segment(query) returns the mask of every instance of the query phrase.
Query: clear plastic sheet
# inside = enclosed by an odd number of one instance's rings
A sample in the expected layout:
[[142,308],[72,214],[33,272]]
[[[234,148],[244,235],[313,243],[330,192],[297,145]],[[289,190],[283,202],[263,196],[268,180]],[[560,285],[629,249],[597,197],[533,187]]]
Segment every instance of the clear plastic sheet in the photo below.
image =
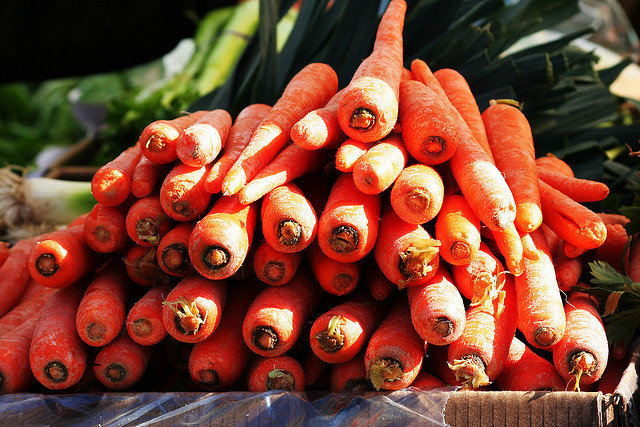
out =
[[429,391],[409,388],[389,393],[376,392],[360,394],[336,393],[296,393],[276,391],[261,393],[237,392],[209,393],[118,393],[65,395],[17,394],[0,396],[0,425],[106,426],[153,425],[205,425],[209,424],[243,426],[263,425],[352,426],[375,424],[389,426],[427,425],[442,426],[446,425],[444,418],[445,404],[456,388],[445,388]]

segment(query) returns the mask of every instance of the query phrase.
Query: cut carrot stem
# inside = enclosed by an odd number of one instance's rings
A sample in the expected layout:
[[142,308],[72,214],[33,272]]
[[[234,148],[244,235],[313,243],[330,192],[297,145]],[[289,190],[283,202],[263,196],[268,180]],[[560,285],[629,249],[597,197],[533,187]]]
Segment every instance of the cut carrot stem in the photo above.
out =
[[358,159],[366,153],[368,149],[372,146],[372,142],[362,142],[352,139],[346,139],[339,147],[335,155],[334,161],[337,170],[347,173],[352,172]]
[[157,261],[160,268],[170,275],[180,277],[184,277],[195,272],[190,259],[188,250],[190,236],[195,226],[195,222],[181,222],[168,231],[161,239],[157,249]]
[[137,200],[129,209],[126,215],[125,221],[126,231],[131,240],[140,246],[151,247],[157,247],[162,238],[173,226],[173,221],[167,215],[163,209],[160,200],[157,196],[149,196],[145,198]]
[[393,134],[376,143],[363,155],[358,160],[354,166],[353,171],[353,179],[357,188],[365,194],[377,194],[382,192],[391,186],[407,164],[409,157],[402,138],[399,134]]
[[289,356],[283,355],[272,357],[260,357],[255,359],[247,369],[247,390],[253,392],[265,392],[271,390],[298,391],[303,391],[306,385],[305,374],[303,368],[296,360]]
[[452,273],[454,278],[454,282],[463,296],[470,300],[472,306],[479,305],[491,304],[500,294],[504,285],[505,277],[504,269],[501,263],[495,256],[484,242],[482,242],[475,257],[469,264],[452,267]]
[[168,216],[178,221],[191,221],[201,218],[205,213],[208,207],[212,194],[205,190],[204,185],[209,166],[194,167],[183,164],[177,164],[169,173],[165,178],[161,186],[159,196],[162,207]]
[[97,203],[84,221],[83,231],[85,240],[89,247],[96,252],[103,253],[113,253],[122,251],[126,246],[128,242],[126,228],[126,208],[122,206],[110,207]]
[[162,177],[166,175],[167,166],[161,164],[155,163],[143,156],[142,156],[134,169],[131,179],[131,194],[137,198],[143,198],[152,194],[156,188]]
[[440,250],[440,255],[449,263],[453,265],[464,265],[468,264],[475,258],[481,244],[480,222],[464,197],[459,194],[451,194],[445,196],[435,224],[435,237],[441,243]]
[[438,172],[430,166],[418,163],[404,168],[394,182],[391,190],[390,197],[391,205],[398,216],[405,221],[414,224],[422,224],[427,222],[436,217],[440,211],[443,202],[444,194],[444,186],[443,181]]
[[327,292],[334,295],[345,295],[353,291],[359,281],[360,269],[358,263],[343,263],[330,258],[324,254],[316,242],[313,242],[307,249],[306,253],[308,263],[315,277],[322,288]]
[[253,258],[253,268],[256,275],[259,280],[272,286],[280,286],[289,282],[293,277],[297,271],[302,259],[302,252],[280,252],[274,249],[263,239],[256,245],[256,249]]
[[307,114],[292,126],[290,137],[294,143],[302,148],[309,150],[314,150],[322,148],[330,149],[335,148],[343,141],[347,138],[340,127],[337,116],[339,103],[343,90],[340,90],[321,108],[312,111]]
[[101,348],[95,358],[93,365],[93,370],[96,377],[102,384],[110,389],[117,390],[123,390],[129,388],[135,384],[140,380],[144,373],[151,357],[152,350],[150,347],[141,345],[132,340],[127,334],[121,334],[120,336],[105,346]]
[[156,247],[146,247],[134,244],[124,252],[124,261],[127,274],[132,281],[141,286],[147,287],[151,287],[159,285],[166,285],[170,283],[171,277],[165,272],[161,268],[158,263],[156,255],[157,251]]
[[198,168],[206,165],[212,162],[218,155],[225,143],[230,129],[232,125],[232,118],[226,110],[220,109],[216,109],[202,116],[198,120],[182,131],[176,143],[176,152],[178,157],[184,164]]
[[169,286],[158,286],[150,289],[132,306],[127,315],[126,322],[126,328],[129,335],[134,341],[141,345],[150,346],[159,343],[167,334],[162,322],[162,304],[165,300],[170,290]]
[[25,290],[31,278],[30,273],[30,253],[38,238],[34,238],[21,240],[9,249],[9,254],[5,262],[0,267],[0,294],[3,296],[0,299],[0,317],[3,316],[12,309]]
[[139,144],[125,150],[113,160],[104,165],[95,172],[91,182],[91,191],[96,201],[106,206],[115,206],[120,204],[126,200],[130,193],[133,172],[141,157],[141,152]]
[[364,350],[347,362],[331,365],[330,380],[330,390],[334,392],[347,392],[354,393],[372,391],[374,390],[373,386],[368,378],[364,362]]
[[371,295],[375,299],[379,301],[386,300],[392,293],[396,285],[392,282],[383,274],[374,258],[370,258],[366,266],[366,270],[365,281]]
[[158,120],[151,123],[144,129],[138,141],[140,147],[144,156],[148,159],[155,163],[162,164],[167,164],[177,160],[176,145],[180,134],[189,126],[209,112],[207,111],[198,111],[170,120]]
[[607,185],[601,182],[584,179],[580,179],[539,166],[538,165],[537,172],[540,179],[549,185],[577,202],[592,202],[604,200],[609,195],[609,189]]
[[570,177],[574,177],[574,173],[571,167],[565,162],[554,155],[548,152],[547,156],[543,157],[535,158],[536,166],[542,168],[560,173]]

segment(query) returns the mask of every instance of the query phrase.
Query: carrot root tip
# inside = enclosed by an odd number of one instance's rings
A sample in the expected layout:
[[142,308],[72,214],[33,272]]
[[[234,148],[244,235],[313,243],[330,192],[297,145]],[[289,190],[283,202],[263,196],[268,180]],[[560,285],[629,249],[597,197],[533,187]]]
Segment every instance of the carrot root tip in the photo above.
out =
[[127,374],[126,369],[120,364],[114,362],[105,367],[104,373],[106,378],[113,383],[117,383],[121,382],[126,378]]
[[269,261],[265,266],[263,272],[264,276],[272,283],[276,283],[283,279],[285,272],[285,268],[283,262],[273,261]]
[[329,240],[329,244],[332,249],[339,253],[350,252],[356,250],[359,242],[359,234],[357,230],[351,226],[347,225],[340,225],[332,230]]
[[481,386],[489,385],[491,383],[486,373],[486,366],[483,360],[478,355],[472,355],[470,356],[465,356],[461,359],[456,359],[451,363],[447,362],[450,369],[454,371],[456,379],[462,384],[463,389],[475,389]]
[[396,358],[382,358],[372,362],[369,368],[368,373],[371,383],[376,390],[380,390],[381,386],[386,382],[394,382],[400,380],[404,373],[402,365]]
[[39,273],[44,276],[47,277],[51,276],[58,271],[59,267],[56,259],[54,255],[49,253],[44,253],[39,256],[36,261],[36,268]]
[[175,243],[164,248],[161,254],[161,258],[163,263],[168,270],[175,273],[181,273],[185,271],[190,264],[188,250],[183,244]]
[[358,130],[364,132],[371,130],[375,126],[376,122],[376,115],[370,109],[359,107],[354,110],[350,119],[350,127]]
[[337,292],[341,293],[350,289],[353,285],[354,279],[350,274],[341,273],[332,278],[331,283],[331,287]]
[[344,345],[344,335],[342,332],[340,327],[344,324],[345,319],[341,316],[333,316],[330,320],[327,328],[320,333],[316,334],[316,338],[322,350],[329,353],[334,353],[341,349]]
[[68,375],[68,370],[62,362],[58,361],[49,361],[45,366],[43,370],[46,378],[55,383],[62,383],[67,379]]
[[136,336],[143,337],[150,335],[153,331],[153,325],[148,319],[144,318],[137,318],[133,323],[133,332]]
[[217,245],[213,245],[205,248],[202,254],[202,260],[207,267],[214,270],[224,268],[230,261],[230,255],[226,248]]
[[412,246],[399,254],[399,270],[406,278],[405,282],[408,282],[419,279],[425,276],[433,270],[433,266],[429,264],[439,253],[440,242],[436,240],[426,240],[421,246]]
[[274,328],[270,326],[258,326],[253,330],[252,335],[252,343],[258,348],[265,351],[274,349],[277,345],[279,341],[278,335]]
[[172,204],[172,209],[177,213],[185,217],[191,217],[195,213],[192,208],[190,203],[187,201],[177,201]]
[[295,388],[295,379],[292,374],[286,371],[278,369],[276,369],[268,373],[267,386],[267,390],[278,390],[293,391]]
[[277,235],[278,239],[281,244],[289,246],[297,244],[300,240],[302,236],[302,229],[301,225],[297,222],[291,219],[287,219],[279,223],[277,229]]
[[212,369],[203,369],[198,372],[198,382],[203,385],[209,387],[218,387],[220,383],[219,375],[216,370]]
[[434,330],[436,332],[442,337],[446,337],[452,334],[454,330],[454,323],[446,317],[442,316],[437,318],[435,323]]

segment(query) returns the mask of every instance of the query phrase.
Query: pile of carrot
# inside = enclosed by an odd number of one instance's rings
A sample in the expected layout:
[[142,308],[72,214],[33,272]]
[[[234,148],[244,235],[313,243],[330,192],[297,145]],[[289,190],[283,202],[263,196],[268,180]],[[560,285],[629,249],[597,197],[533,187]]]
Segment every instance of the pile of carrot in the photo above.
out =
[[[363,60],[347,86],[340,89],[335,71],[326,64],[312,62],[293,76],[275,105],[249,104],[234,118],[225,110],[199,111],[148,124],[137,143],[98,170],[91,183],[96,207],[63,229],[5,248],[0,263],[0,393],[30,390],[248,390],[252,391],[326,389],[336,391],[395,390],[411,386],[428,389],[451,385],[483,390],[591,390],[608,368],[609,347],[596,300],[580,292],[587,260],[607,259],[618,268],[640,263],[640,250],[625,257],[627,236],[624,216],[596,213],[583,204],[605,199],[609,189],[602,183],[575,178],[569,165],[553,155],[536,159],[530,125],[514,102],[496,101],[481,112],[464,77],[451,68],[433,71],[419,58],[403,66],[402,35],[406,5],[403,0],[392,0],[382,17],[371,56]],[[626,358],[625,350],[611,353],[616,360]]]

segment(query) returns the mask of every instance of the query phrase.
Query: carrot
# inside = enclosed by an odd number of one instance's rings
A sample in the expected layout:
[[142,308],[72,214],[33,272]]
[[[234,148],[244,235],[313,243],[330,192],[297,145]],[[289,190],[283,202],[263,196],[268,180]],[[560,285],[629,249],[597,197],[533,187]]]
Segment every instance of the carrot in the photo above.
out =
[[525,337],[528,343],[539,348],[549,348],[558,342],[564,334],[566,322],[551,256],[546,239],[542,231],[536,230],[530,234],[539,253],[539,258],[535,260],[525,258],[523,262],[524,266],[523,273],[515,278],[517,294],[517,301],[519,321],[518,327]]
[[640,282],[640,238],[636,235],[632,240],[630,247],[629,254],[629,265],[627,273],[631,279],[635,282]]
[[280,286],[285,284],[291,280],[297,271],[302,259],[302,253],[298,252],[288,253],[279,252],[273,249],[264,239],[257,244],[253,259],[253,268],[257,278],[263,282],[272,286]]
[[563,251],[565,256],[569,258],[577,258],[585,253],[590,250],[589,249],[578,247],[568,242],[564,241],[562,241],[562,245]]
[[421,370],[416,378],[412,383],[411,386],[424,391],[431,390],[443,387],[446,387],[446,385],[442,380],[431,374],[425,370]]
[[511,342],[508,355],[501,372],[496,379],[495,382],[499,389],[503,391],[563,391],[565,388],[565,381],[560,377],[552,363],[537,354],[516,337],[514,337]]
[[155,163],[162,164],[169,164],[177,159],[176,147],[178,139],[182,131],[208,113],[208,111],[198,111],[170,120],[157,120],[146,126],[139,138],[138,143],[145,157]]
[[253,179],[278,153],[289,140],[290,132],[294,124],[309,112],[324,106],[337,91],[338,87],[338,80],[335,71],[328,65],[321,63],[311,63],[306,66],[291,79],[285,88],[281,96],[252,135],[250,140],[232,167],[227,173],[222,183],[222,193],[228,196],[237,193],[245,184]]
[[319,300],[321,295],[320,288],[307,271],[299,270],[292,280],[283,286],[275,287],[268,287],[258,294],[249,308],[243,321],[242,332],[245,343],[253,352],[266,357],[280,356],[290,349],[299,337],[304,323]]
[[503,256],[507,267],[510,273],[516,276],[522,274],[524,251],[522,240],[522,236],[526,233],[519,232],[514,223],[512,224],[504,230],[498,231],[492,231],[496,245]]
[[29,361],[32,373],[39,382],[49,389],[63,389],[71,387],[81,379],[85,370],[87,357],[87,347],[78,334],[75,322],[76,312],[85,290],[84,283],[78,282],[65,288],[57,289],[51,296],[43,307],[33,335],[29,352]]
[[553,348],[553,362],[558,372],[569,384],[573,383],[573,391],[580,391],[580,387],[594,383],[602,376],[607,364],[609,348],[604,327],[597,308],[597,304],[590,296],[573,291],[569,296],[564,308],[566,316],[566,328],[564,336]]
[[338,109],[338,121],[345,134],[351,138],[365,142],[370,142],[380,140],[392,131],[397,121],[398,110],[399,86],[403,70],[403,41],[402,36],[405,14],[407,6],[404,0],[392,0],[387,7],[381,19],[377,31],[372,53],[362,61],[354,73],[348,86],[344,89]]
[[195,272],[188,253],[189,241],[190,236],[195,226],[195,222],[181,222],[166,233],[161,239],[157,248],[157,261],[160,268],[168,274],[179,277],[184,277]]
[[512,192],[516,205],[515,225],[521,232],[530,232],[539,227],[542,222],[542,217],[540,197],[538,186],[538,175],[535,163],[535,153],[531,129],[528,121],[524,114],[519,109],[509,105],[494,103],[481,114],[488,140],[497,168],[502,172],[508,185]]
[[171,277],[161,269],[158,263],[156,255],[157,251],[155,247],[144,247],[139,245],[133,244],[125,251],[124,260],[127,274],[132,281],[141,286],[148,287],[152,287],[158,285],[166,285],[170,283]]
[[439,253],[440,242],[431,238],[428,232],[419,224],[410,224],[400,219],[389,205],[383,211],[380,223],[380,229],[374,250],[374,255],[377,263],[384,275],[401,289],[405,287],[418,286],[428,282],[435,274],[438,268],[440,258]]
[[425,349],[425,343],[412,327],[410,309],[406,300],[402,298],[396,302],[389,313],[372,335],[367,346],[364,359],[367,375],[376,390],[397,390],[409,386],[416,378],[421,368]]
[[0,394],[24,392],[31,386],[33,379],[29,363],[29,351],[34,331],[38,321],[38,316],[39,310],[36,310],[31,317],[25,319],[23,323],[10,331],[0,335]]
[[208,166],[194,167],[183,164],[177,164],[169,173],[165,178],[161,186],[159,194],[159,198],[163,209],[167,215],[175,220],[184,222],[199,219],[205,212],[211,199],[211,193],[207,192],[204,187],[205,178],[208,171]]
[[571,258],[566,256],[562,250],[560,250],[553,255],[553,259],[557,283],[560,290],[567,293],[572,287],[576,286],[583,271],[584,261],[581,257]]
[[571,167],[565,162],[551,153],[548,153],[545,157],[535,158],[536,166],[542,168],[560,173],[570,177],[574,177],[574,173]]
[[463,332],[465,325],[465,307],[460,293],[454,284],[451,275],[442,264],[432,279],[421,286],[408,288],[407,294],[410,307],[412,324],[416,331],[427,343],[437,345],[447,345],[458,339]]
[[140,246],[151,247],[157,247],[162,238],[173,226],[173,222],[164,211],[158,196],[153,195],[142,199],[137,200],[129,209],[126,214],[125,223],[126,231],[131,240]]
[[310,347],[317,357],[328,363],[344,363],[355,357],[361,350],[384,316],[383,305],[367,294],[362,293],[343,302],[321,315],[314,321],[310,331]]
[[440,255],[449,263],[453,265],[464,265],[468,264],[475,258],[480,247],[481,240],[480,229],[480,222],[464,197],[459,194],[451,194],[444,197],[441,208],[437,217],[435,227],[435,237],[441,243],[440,250]]
[[428,87],[442,99],[448,99],[447,94],[444,90],[440,83],[433,73],[429,67],[423,60],[419,59],[414,59],[410,65],[412,73],[413,80],[420,81]]
[[45,290],[50,290],[54,288],[45,287],[41,285],[33,279],[34,278],[29,277],[28,281],[22,293],[19,298],[14,305],[12,309],[26,301],[31,299],[39,295]]
[[217,200],[208,214],[201,220],[195,226],[189,240],[189,254],[193,265],[200,274],[210,279],[224,279],[230,277],[240,268],[248,254],[257,220],[259,207],[255,204],[243,205],[238,201],[237,196],[227,196]]
[[131,194],[137,198],[143,198],[151,195],[162,177],[166,175],[167,166],[153,162],[146,157],[142,156],[133,171],[131,179]]
[[393,283],[383,274],[374,258],[370,258],[366,266],[366,270],[365,281],[371,295],[375,299],[379,301],[386,300],[391,294],[396,285]]
[[584,179],[580,179],[539,166],[537,169],[538,177],[544,182],[577,202],[592,202],[604,200],[609,195],[609,189],[607,185],[601,182]]
[[357,189],[351,174],[343,174],[337,180],[333,186],[327,202],[319,220],[317,238],[320,247],[325,254],[334,260],[345,263],[354,262],[361,259],[373,249],[378,232],[378,217],[380,213],[380,196],[376,194],[364,194]]
[[619,214],[601,213],[597,213],[597,214],[605,223],[606,224],[613,225],[618,224],[623,226],[629,223],[630,219],[623,215]]
[[430,166],[417,163],[403,169],[393,184],[390,194],[391,205],[398,216],[404,221],[415,224],[422,224],[429,221],[437,216],[442,206],[444,195],[444,183],[438,172]]
[[165,328],[172,337],[181,342],[194,343],[203,341],[209,337],[218,327],[227,298],[227,283],[223,280],[211,280],[195,275],[184,277],[170,292],[162,305],[162,321]]
[[355,165],[360,157],[363,156],[372,145],[370,142],[362,142],[352,139],[346,139],[339,147],[336,152],[334,162],[337,170],[346,173],[352,172]]
[[442,98],[438,96],[435,92],[420,81],[403,81],[400,85],[400,104],[399,119],[402,129],[402,133],[407,149],[415,159],[424,164],[433,165],[442,163],[450,159],[457,148],[460,139],[458,126],[456,120],[449,107]]
[[27,286],[36,289],[35,293],[28,298],[18,302],[5,314],[0,319],[0,337],[19,327],[29,319],[33,317],[37,318],[40,310],[46,301],[54,291],[54,288],[43,287],[31,278]]
[[115,158],[98,169],[93,176],[91,182],[91,191],[96,201],[106,206],[117,206],[126,200],[130,193],[131,189],[131,182],[134,169],[141,157],[141,150],[139,144],[127,149]]
[[270,106],[263,104],[251,104],[243,109],[238,115],[234,123],[229,132],[225,146],[221,156],[211,167],[205,179],[205,189],[211,193],[217,193],[222,191],[221,185],[224,178],[244,149],[249,141],[252,135],[264,118],[271,109]]
[[88,217],[90,212],[86,212],[86,213],[80,215],[73,220],[68,224],[66,228],[70,228],[79,225],[84,225],[86,220]]
[[255,359],[250,365],[247,370],[247,390],[253,392],[263,392],[271,390],[302,391],[305,389],[305,374],[300,364],[290,356],[282,355],[273,357],[260,357]]
[[334,392],[343,392],[356,393],[360,392],[373,391],[373,386],[368,378],[364,362],[364,350],[347,362],[331,365],[330,378],[330,390]]
[[324,290],[328,293],[339,296],[349,294],[356,286],[359,280],[360,274],[360,267],[356,262],[346,263],[340,262],[328,257],[321,249],[315,240],[307,250],[307,260],[316,279]]
[[309,150],[314,150],[322,148],[336,148],[340,143],[346,139],[346,136],[340,127],[337,116],[338,108],[343,89],[339,91],[329,100],[325,106],[309,112],[294,124],[290,133],[291,140],[300,147]]
[[445,346],[428,346],[424,363],[424,367],[426,370],[437,378],[441,379],[444,383],[450,386],[462,386],[461,382],[457,380],[455,373],[449,367],[447,359],[448,357],[448,351],[449,345]]
[[607,236],[603,244],[594,250],[594,258],[600,260],[607,262],[612,266],[620,271],[624,271],[626,265],[628,265],[628,256],[627,245],[629,240],[629,236],[624,226],[619,224],[606,224]]
[[316,236],[317,228],[317,218],[315,209],[300,188],[295,183],[288,183],[275,188],[265,195],[261,204],[261,224],[263,236],[269,245],[274,249],[281,252],[298,252],[307,247]]
[[110,207],[97,203],[93,208],[84,222],[83,228],[84,238],[87,244],[93,251],[101,253],[113,253],[122,251],[126,246],[128,242],[126,228],[126,215],[127,209],[123,206]]
[[8,242],[0,241],[0,268],[4,263],[9,255],[9,244]]
[[170,334],[162,341],[164,353],[164,357],[174,370],[178,371],[182,374],[188,370],[188,361],[192,350],[195,344],[181,341],[174,339]]
[[9,255],[4,263],[0,267],[0,295],[3,295],[0,299],[0,316],[4,316],[8,311],[12,309],[25,290],[31,278],[28,267],[30,254],[33,246],[38,238],[19,240],[9,251]]
[[157,286],[148,290],[128,311],[125,324],[128,333],[132,340],[141,345],[150,346],[159,343],[167,334],[166,330],[162,322],[162,304],[165,300],[171,289],[167,286]]
[[176,152],[178,157],[184,164],[198,168],[206,165],[212,162],[218,155],[225,143],[230,129],[232,125],[232,118],[226,110],[221,109],[217,109],[207,113],[183,130],[176,143]]
[[100,349],[94,360],[93,367],[93,372],[100,383],[112,390],[121,390],[128,389],[139,381],[146,369],[153,351],[150,347],[141,345],[132,340],[126,333],[121,335]]
[[331,365],[318,358],[313,351],[309,351],[303,365],[303,369],[305,374],[306,389],[323,390],[329,390],[329,376],[327,375]]
[[452,266],[452,274],[456,285],[461,294],[471,301],[472,306],[490,303],[499,296],[504,286],[505,278],[505,274],[504,269],[501,263],[490,250],[486,243],[482,242],[477,253],[475,258],[468,264],[459,266]]
[[239,200],[244,204],[248,204],[258,200],[270,191],[281,185],[285,184],[303,175],[315,172],[321,169],[330,159],[331,152],[325,149],[315,150],[306,150],[294,144],[289,144],[268,164],[263,168],[238,192]]
[[407,164],[409,157],[402,138],[399,134],[393,134],[376,143],[362,156],[358,160],[354,166],[353,173],[353,179],[357,188],[362,192],[366,194],[377,194],[384,191],[391,186]]

